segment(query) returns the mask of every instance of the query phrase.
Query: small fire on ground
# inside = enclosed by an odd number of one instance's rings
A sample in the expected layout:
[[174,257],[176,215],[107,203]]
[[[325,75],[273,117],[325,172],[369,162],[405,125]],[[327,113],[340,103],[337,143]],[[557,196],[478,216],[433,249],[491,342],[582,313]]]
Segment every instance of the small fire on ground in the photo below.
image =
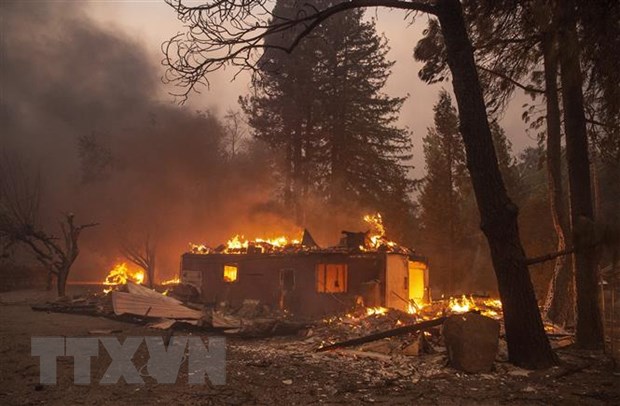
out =
[[[471,296],[462,295],[461,297],[452,297],[434,302],[429,304],[418,304],[412,301],[408,304],[406,313],[413,315],[417,315],[423,319],[431,319],[446,314],[459,314],[474,311],[488,317],[495,318],[501,317],[502,308],[502,304],[499,299],[485,298],[475,298]],[[384,316],[391,310],[384,307],[366,307],[366,316]]]
[[179,277],[175,277],[175,278],[163,281],[162,283],[161,281],[161,285],[166,286],[173,285],[177,285],[181,283],[181,281]]
[[471,296],[469,297],[463,295],[459,298],[451,297],[449,299],[449,307],[452,313],[464,313],[470,311],[478,311],[483,315],[493,318],[496,318],[500,316],[502,309],[502,304],[500,300],[488,298],[489,299],[476,299]]
[[126,284],[128,280],[129,281],[139,284],[143,283],[145,279],[145,275],[144,270],[130,271],[126,263],[119,263],[114,266],[110,271],[106,277],[103,283],[104,287],[103,292],[107,294],[108,293],[119,286]]
[[393,328],[455,314],[461,314],[472,311],[491,318],[498,319],[502,318],[502,305],[499,299],[464,296],[437,300],[427,304],[418,304],[412,301],[408,307],[406,312],[399,310],[383,307],[364,307],[362,303],[357,309],[344,314],[332,316],[323,320],[327,325],[346,325],[352,328],[364,330],[369,325],[376,325],[381,327],[377,330]]

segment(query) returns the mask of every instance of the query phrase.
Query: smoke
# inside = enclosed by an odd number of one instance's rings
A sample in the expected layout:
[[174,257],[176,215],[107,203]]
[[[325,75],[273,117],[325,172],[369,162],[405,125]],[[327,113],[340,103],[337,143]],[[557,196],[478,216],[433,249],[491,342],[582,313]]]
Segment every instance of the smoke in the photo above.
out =
[[233,159],[227,158],[224,128],[214,115],[156,102],[160,82],[154,61],[147,57],[148,53],[132,40],[95,24],[76,4],[33,2],[2,2],[2,50],[0,70],[1,104],[1,148],[9,155],[19,156],[41,174],[43,186],[41,204],[45,227],[54,230],[63,212],[75,212],[77,222],[99,222],[101,226],[85,231],[81,240],[81,253],[71,275],[72,279],[100,279],[115,261],[121,260],[120,248],[123,243],[142,244],[148,236],[157,246],[159,278],[171,277],[178,269],[179,255],[188,249],[188,242],[203,242],[215,246],[236,233],[260,235],[277,229],[292,230],[294,226],[269,207],[274,195],[269,165],[269,155],[261,146],[250,143],[248,150]]
[[[238,233],[248,238],[286,236],[300,238],[302,230],[278,203],[277,185],[273,175],[274,153],[256,142],[249,142],[245,151],[230,158],[225,128],[214,114],[155,101],[162,87],[157,68],[159,61],[132,39],[97,24],[76,4],[5,1],[1,3],[2,19],[0,148],[9,155],[19,156],[29,166],[40,173],[42,182],[41,213],[45,229],[59,234],[57,226],[63,213],[74,212],[78,223],[99,222],[99,226],[85,231],[80,239],[81,253],[71,273],[72,280],[101,280],[115,262],[124,260],[120,251],[123,245],[141,246],[148,240],[156,243],[158,280],[172,277],[178,270],[180,254],[188,250],[190,242],[216,246]],[[337,244],[341,230],[366,230],[369,226],[362,221],[362,213],[370,211],[352,202],[345,207],[327,210],[323,197],[317,196],[306,200],[307,216],[302,220],[320,245]]]

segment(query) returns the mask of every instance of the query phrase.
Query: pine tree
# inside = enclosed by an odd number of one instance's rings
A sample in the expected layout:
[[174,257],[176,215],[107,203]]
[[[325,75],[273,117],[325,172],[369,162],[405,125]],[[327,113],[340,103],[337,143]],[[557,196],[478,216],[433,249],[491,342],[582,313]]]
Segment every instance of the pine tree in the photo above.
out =
[[[423,180],[419,199],[425,246],[424,253],[434,258],[433,269],[434,284],[445,293],[456,294],[468,291],[470,283],[475,276],[464,271],[476,262],[477,241],[481,241],[480,220],[475,204],[471,180],[466,167],[464,146],[459,131],[459,121],[450,96],[446,91],[442,91],[438,102],[434,107],[434,127],[429,129],[423,141],[427,174]],[[505,181],[508,192],[512,194],[518,190],[519,178],[515,159],[511,152],[511,144],[502,128],[497,121],[491,121],[490,127],[500,170]]]
[[385,39],[377,35],[374,22],[363,21],[363,11],[356,10],[336,16],[325,25],[325,35],[331,45],[325,49],[327,60],[332,62],[323,72],[324,78],[320,83],[324,98],[322,105],[324,109],[322,127],[327,135],[324,146],[330,159],[326,172],[329,198],[332,203],[341,205],[354,197],[362,205],[384,211],[389,216],[396,211],[406,216],[409,186],[407,179],[407,169],[402,163],[408,159],[411,145],[408,131],[395,126],[398,113],[405,99],[386,95],[381,92],[389,76],[393,62],[387,60],[386,55],[389,49],[386,45]]
[[[383,212],[389,224],[402,224],[411,212],[410,190],[411,184],[407,177],[408,167],[404,164],[410,157],[411,142],[409,132],[395,125],[404,98],[390,97],[382,93],[393,63],[385,58],[388,51],[385,39],[377,35],[374,21],[364,21],[362,10],[352,10],[335,16],[318,29],[313,36],[289,55],[279,50],[271,49],[265,52],[260,65],[261,75],[253,84],[255,94],[244,99],[243,104],[256,137],[266,141],[283,156],[278,172],[283,175],[284,203],[297,213],[297,220],[301,222],[304,217],[303,200],[309,195],[319,196],[324,202],[338,207],[354,205]],[[287,2],[279,1],[280,10],[285,10]],[[271,38],[272,43],[277,43],[277,38]]]
[[425,251],[435,259],[433,267],[433,275],[442,291],[451,294],[455,293],[456,289],[455,279],[459,279],[455,258],[455,253],[458,241],[462,234],[463,222],[460,215],[460,209],[462,197],[462,190],[469,181],[465,171],[464,147],[458,128],[458,120],[456,111],[452,104],[450,95],[446,91],[442,91],[438,102],[434,107],[434,128],[429,128],[427,135],[423,140],[427,174],[424,179],[419,200],[422,211],[421,217],[428,242],[428,246]]

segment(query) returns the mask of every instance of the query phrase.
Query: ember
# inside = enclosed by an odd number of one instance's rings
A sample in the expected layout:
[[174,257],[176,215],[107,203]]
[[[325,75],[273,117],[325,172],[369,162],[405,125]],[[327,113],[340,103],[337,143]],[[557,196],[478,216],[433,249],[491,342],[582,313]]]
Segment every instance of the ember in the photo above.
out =
[[366,309],[366,312],[368,316],[377,315],[385,315],[388,311],[388,309],[384,307],[370,307]]
[[127,281],[131,281],[140,284],[144,281],[145,277],[144,271],[140,270],[132,272],[133,271],[129,271],[126,263],[121,263],[114,266],[114,267],[109,273],[103,283],[103,285],[108,287],[104,288],[103,292],[107,294],[115,288],[119,286],[127,283]]
[[172,285],[176,285],[181,283],[180,278],[178,277],[174,277],[176,278],[171,279],[161,282],[161,285],[165,286]]

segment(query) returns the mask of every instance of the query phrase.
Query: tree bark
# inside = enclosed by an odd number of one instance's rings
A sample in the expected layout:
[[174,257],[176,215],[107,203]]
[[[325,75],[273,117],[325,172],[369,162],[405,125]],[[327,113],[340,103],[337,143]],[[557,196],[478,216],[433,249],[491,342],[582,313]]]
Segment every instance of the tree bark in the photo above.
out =
[[440,0],[437,4],[437,12],[446,46],[448,63],[453,77],[453,86],[459,110],[460,128],[466,150],[467,162],[481,218],[481,228],[488,241],[501,299],[503,304],[504,318],[510,361],[516,365],[527,368],[544,368],[552,366],[557,361],[545,333],[533,288],[525,261],[526,257],[520,240],[517,221],[518,210],[507,195],[499,168],[473,55],[473,49],[465,27],[461,6],[459,0]]
[[57,281],[57,292],[59,297],[64,297],[66,293],[66,285],[68,277],[69,272],[69,268],[61,268],[58,270]]
[[[546,157],[550,210],[557,241],[557,252],[563,251],[570,244],[568,240],[569,223],[565,207],[561,170],[561,128],[557,81],[557,57],[555,31],[551,28],[543,34],[542,49],[544,65],[546,109],[547,145]],[[574,277],[571,266],[572,262],[564,256],[558,256],[556,260],[552,279],[550,283],[544,308],[547,318],[558,325],[565,325],[572,322],[574,318]]]
[[576,333],[576,343],[578,347],[586,349],[603,349],[603,330],[598,298],[598,280],[596,272],[596,255],[594,247],[589,247],[586,241],[581,241],[578,224],[593,222],[593,212],[587,136],[582,87],[582,75],[580,65],[580,53],[576,30],[575,4],[573,0],[567,0],[559,8],[559,41],[562,93],[569,179],[571,216],[574,244],[578,249],[575,254],[575,260],[577,316]]
[[296,224],[302,225],[302,206],[301,208],[302,198],[303,161],[302,148],[302,121],[301,117],[298,117],[293,134],[293,206]]

